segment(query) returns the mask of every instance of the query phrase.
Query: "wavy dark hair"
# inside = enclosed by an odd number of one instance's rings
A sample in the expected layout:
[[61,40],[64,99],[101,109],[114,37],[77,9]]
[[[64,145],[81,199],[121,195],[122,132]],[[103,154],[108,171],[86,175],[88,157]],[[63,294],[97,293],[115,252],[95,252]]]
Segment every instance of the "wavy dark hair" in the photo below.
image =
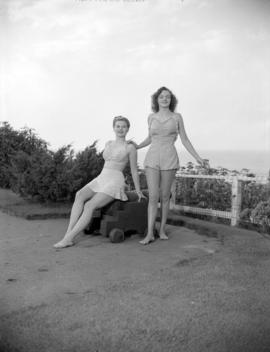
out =
[[127,124],[128,130],[130,127],[130,121],[125,117],[120,115],[115,117],[114,116],[113,123],[113,127],[114,127],[117,121],[123,121]]
[[173,112],[174,112],[175,109],[177,105],[178,101],[176,97],[172,92],[171,90],[163,86],[164,87],[159,88],[151,97],[152,103],[152,111],[156,113],[157,112],[159,111],[158,98],[161,93],[161,92],[165,90],[169,92],[171,96],[171,101],[169,106],[169,110]]

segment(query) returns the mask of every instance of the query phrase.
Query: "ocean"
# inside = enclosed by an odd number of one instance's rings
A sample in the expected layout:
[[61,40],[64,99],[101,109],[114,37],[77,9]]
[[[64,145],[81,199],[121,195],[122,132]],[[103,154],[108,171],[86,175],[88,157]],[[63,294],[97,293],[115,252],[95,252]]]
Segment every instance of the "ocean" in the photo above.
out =
[[[270,168],[270,152],[266,151],[250,151],[228,150],[206,150],[202,151],[198,151],[200,156],[205,159],[209,159],[210,166],[214,168],[222,167],[226,168],[230,170],[235,170],[240,171],[244,168],[248,169],[250,172],[254,173],[258,176],[263,176],[268,175]],[[196,163],[195,159],[185,150],[182,149],[178,151],[181,166],[185,166],[189,161]],[[148,148],[138,150],[138,163],[140,167],[142,167],[144,158]]]

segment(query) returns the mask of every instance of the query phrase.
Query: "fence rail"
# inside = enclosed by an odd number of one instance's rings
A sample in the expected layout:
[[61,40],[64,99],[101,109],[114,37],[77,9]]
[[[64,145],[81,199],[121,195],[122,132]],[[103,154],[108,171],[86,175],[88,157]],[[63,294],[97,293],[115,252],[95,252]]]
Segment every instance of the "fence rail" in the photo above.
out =
[[176,178],[180,178],[211,179],[223,180],[231,184],[231,211],[225,211],[213,209],[196,207],[188,206],[186,205],[176,204],[176,187],[173,187],[172,190],[171,209],[181,211],[188,213],[196,214],[205,215],[222,218],[229,219],[231,220],[231,226],[237,226],[239,222],[240,218],[241,207],[242,199],[242,182],[253,182],[262,183],[266,184],[270,179],[266,176],[262,176],[250,177],[242,175],[238,175],[234,176],[228,175],[225,176],[221,175],[197,175],[177,173]]

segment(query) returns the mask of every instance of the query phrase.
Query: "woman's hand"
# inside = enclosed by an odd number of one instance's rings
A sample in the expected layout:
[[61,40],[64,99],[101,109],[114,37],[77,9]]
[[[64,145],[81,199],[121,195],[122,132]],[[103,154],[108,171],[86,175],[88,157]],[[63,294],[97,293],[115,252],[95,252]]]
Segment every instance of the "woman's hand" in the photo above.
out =
[[129,144],[133,144],[136,149],[138,149],[138,147],[139,147],[137,143],[136,143],[132,140],[127,140],[128,145]]
[[136,191],[136,192],[138,196],[138,202],[142,201],[140,200],[144,198],[145,200],[146,198],[142,192],[143,191]]

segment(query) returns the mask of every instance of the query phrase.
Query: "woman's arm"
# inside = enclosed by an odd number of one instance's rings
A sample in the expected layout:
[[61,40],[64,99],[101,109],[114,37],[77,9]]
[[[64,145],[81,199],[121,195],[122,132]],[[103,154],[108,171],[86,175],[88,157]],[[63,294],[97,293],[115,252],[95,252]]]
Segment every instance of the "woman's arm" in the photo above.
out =
[[138,195],[139,199],[144,198],[140,188],[139,177],[137,165],[137,151],[135,147],[131,144],[128,147],[129,152],[129,156],[130,166],[132,177],[135,187],[135,189]]
[[191,155],[195,158],[198,163],[204,165],[205,163],[205,162],[199,155],[194,148],[189,139],[186,133],[182,116],[179,114],[177,114],[177,119],[179,126],[179,134],[182,142],[184,146]]
[[151,143],[151,139],[150,135],[148,135],[143,142],[141,142],[138,146],[137,144],[136,149],[140,149],[145,147],[149,145]]
[[[149,131],[148,135],[143,142],[142,142],[138,145],[137,145],[136,149],[140,149],[145,147],[151,144],[151,140],[150,131]],[[148,129],[150,130],[151,121],[153,116],[153,114],[150,114],[148,117]]]
[[127,142],[128,144],[132,144],[136,149],[140,149],[145,147],[148,146],[151,142],[151,138],[149,135],[144,141],[139,144],[138,144],[132,140],[128,140]]
[[[129,144],[133,144],[134,145],[136,149],[140,149],[145,147],[151,144],[151,137],[149,132],[148,135],[140,144],[138,144],[131,140],[128,141]],[[151,123],[151,119],[153,114],[150,114],[148,117],[148,128],[149,128]]]

